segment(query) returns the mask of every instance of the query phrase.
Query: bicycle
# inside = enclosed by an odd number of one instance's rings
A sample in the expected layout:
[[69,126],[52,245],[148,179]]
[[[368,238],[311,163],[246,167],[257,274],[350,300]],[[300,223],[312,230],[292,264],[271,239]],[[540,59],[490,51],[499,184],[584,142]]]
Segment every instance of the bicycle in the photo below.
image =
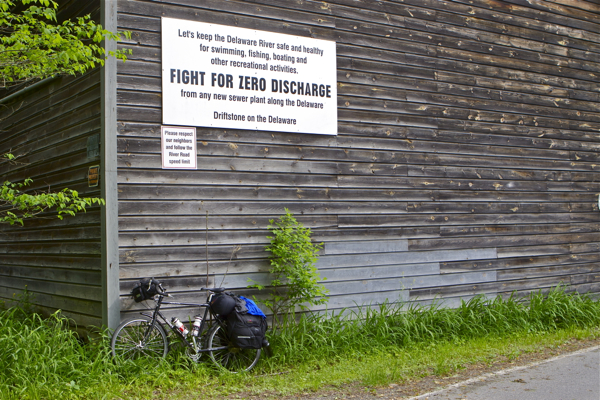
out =
[[[124,321],[117,327],[112,336],[111,347],[113,358],[136,359],[143,356],[160,357],[166,357],[170,348],[169,339],[163,325],[167,325],[184,345],[186,354],[194,361],[198,362],[203,353],[208,353],[211,360],[217,367],[225,369],[235,373],[250,370],[257,364],[261,355],[261,349],[251,349],[235,347],[228,336],[226,319],[212,312],[210,302],[213,296],[224,292],[226,288],[203,288],[199,289],[208,291],[206,303],[185,303],[164,301],[164,297],[174,297],[165,291],[161,284],[157,282],[156,289],[157,293],[154,297],[156,304],[152,313],[140,312],[141,317],[135,317]],[[163,304],[177,305],[204,308],[204,316],[196,315],[191,334],[187,329],[178,319],[174,318],[170,321],[159,311]],[[209,317],[213,323],[208,323]]]

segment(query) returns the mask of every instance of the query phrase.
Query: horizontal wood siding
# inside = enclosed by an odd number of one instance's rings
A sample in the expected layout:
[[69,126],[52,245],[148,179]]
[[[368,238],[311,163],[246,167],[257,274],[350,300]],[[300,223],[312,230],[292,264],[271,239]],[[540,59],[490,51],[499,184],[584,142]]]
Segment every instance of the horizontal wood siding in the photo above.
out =
[[[129,61],[118,66],[118,149],[120,268],[123,316],[137,308],[126,295],[138,277],[159,276],[180,299],[197,299],[197,289],[208,284],[243,289],[249,279],[267,282],[267,225],[289,208],[324,246],[317,266],[330,293],[329,310],[387,300],[428,302],[442,296],[449,306],[478,294],[493,295],[570,285],[570,290],[600,292],[600,216],[597,197],[600,189],[600,13],[593,1],[472,1],[409,0],[401,1],[342,0],[330,1],[265,0],[244,1],[176,0],[166,3],[141,0],[119,0],[118,27],[132,31],[132,39],[121,46],[134,51]],[[168,171],[160,168],[161,80],[160,16],[186,19],[330,40],[337,42],[338,136],[328,136],[198,127],[198,171]]]
[[[29,177],[33,179],[30,191],[60,190],[66,187],[79,191],[81,196],[100,196],[96,188],[88,188],[87,177],[88,166],[100,164],[99,154],[87,150],[99,145],[100,121],[100,90],[99,71],[96,70],[83,76],[58,78],[33,91],[25,93],[0,107],[0,154],[10,152],[19,157],[16,163],[0,165],[2,180],[19,181]],[[11,306],[27,290],[31,302],[43,313],[50,313],[59,309],[82,327],[90,325],[100,326],[102,322],[102,307],[100,257],[100,209],[92,206],[86,213],[60,220],[50,213],[26,222],[24,227],[0,225],[0,300]]]

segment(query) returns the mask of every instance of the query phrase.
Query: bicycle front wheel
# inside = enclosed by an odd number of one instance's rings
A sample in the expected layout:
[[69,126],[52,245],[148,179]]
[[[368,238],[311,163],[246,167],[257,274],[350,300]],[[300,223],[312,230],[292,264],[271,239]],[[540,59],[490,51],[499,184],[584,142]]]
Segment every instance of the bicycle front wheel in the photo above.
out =
[[223,347],[227,348],[216,350],[210,350],[209,355],[214,364],[229,371],[234,373],[251,370],[257,364],[261,354],[261,349],[244,349],[233,346],[229,339],[225,328],[217,324],[212,327],[208,334],[207,341],[207,348],[210,349]]
[[168,343],[167,336],[162,326],[158,322],[151,326],[151,318],[137,317],[125,321],[119,325],[112,335],[111,348],[113,357],[127,359],[137,359],[141,357],[165,357],[168,351]]

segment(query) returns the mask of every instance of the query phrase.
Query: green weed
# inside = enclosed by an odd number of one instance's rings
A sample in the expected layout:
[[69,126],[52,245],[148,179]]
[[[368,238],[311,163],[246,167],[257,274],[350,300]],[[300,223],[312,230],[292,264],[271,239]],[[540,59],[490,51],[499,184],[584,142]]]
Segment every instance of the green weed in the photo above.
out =
[[292,365],[313,360],[334,360],[349,355],[357,357],[378,350],[411,346],[421,344],[444,342],[461,343],[468,339],[490,336],[502,337],[519,333],[542,333],[570,327],[590,327],[600,325],[600,303],[585,295],[567,293],[561,286],[544,295],[540,291],[522,299],[513,294],[506,299],[500,296],[492,300],[478,295],[455,309],[441,308],[439,302],[426,306],[416,304],[384,304],[378,307],[359,307],[356,311],[326,315],[322,314],[304,314],[297,323],[289,321],[270,340],[275,350],[275,356],[269,359],[265,368],[274,370],[286,365]]

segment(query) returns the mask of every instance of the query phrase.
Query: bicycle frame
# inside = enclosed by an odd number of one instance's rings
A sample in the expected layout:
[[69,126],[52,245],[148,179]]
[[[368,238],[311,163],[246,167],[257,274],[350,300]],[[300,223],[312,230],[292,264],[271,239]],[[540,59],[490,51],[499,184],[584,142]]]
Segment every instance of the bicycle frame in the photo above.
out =
[[[152,314],[144,312],[139,313],[152,319],[151,322],[146,331],[144,337],[146,339],[159,318],[173,331],[176,332],[182,342],[193,350],[198,353],[227,349],[227,346],[203,349],[201,343],[199,347],[195,340],[199,338],[207,326],[207,317],[212,317],[209,306],[210,298],[214,295],[210,292],[206,303],[189,303],[164,301],[164,295],[158,294],[159,298]],[[204,315],[199,330],[199,337],[191,336],[193,343],[190,343],[182,333],[160,312],[160,307],[164,304],[199,307],[204,307]],[[221,324],[219,320],[215,318],[216,323]]]

